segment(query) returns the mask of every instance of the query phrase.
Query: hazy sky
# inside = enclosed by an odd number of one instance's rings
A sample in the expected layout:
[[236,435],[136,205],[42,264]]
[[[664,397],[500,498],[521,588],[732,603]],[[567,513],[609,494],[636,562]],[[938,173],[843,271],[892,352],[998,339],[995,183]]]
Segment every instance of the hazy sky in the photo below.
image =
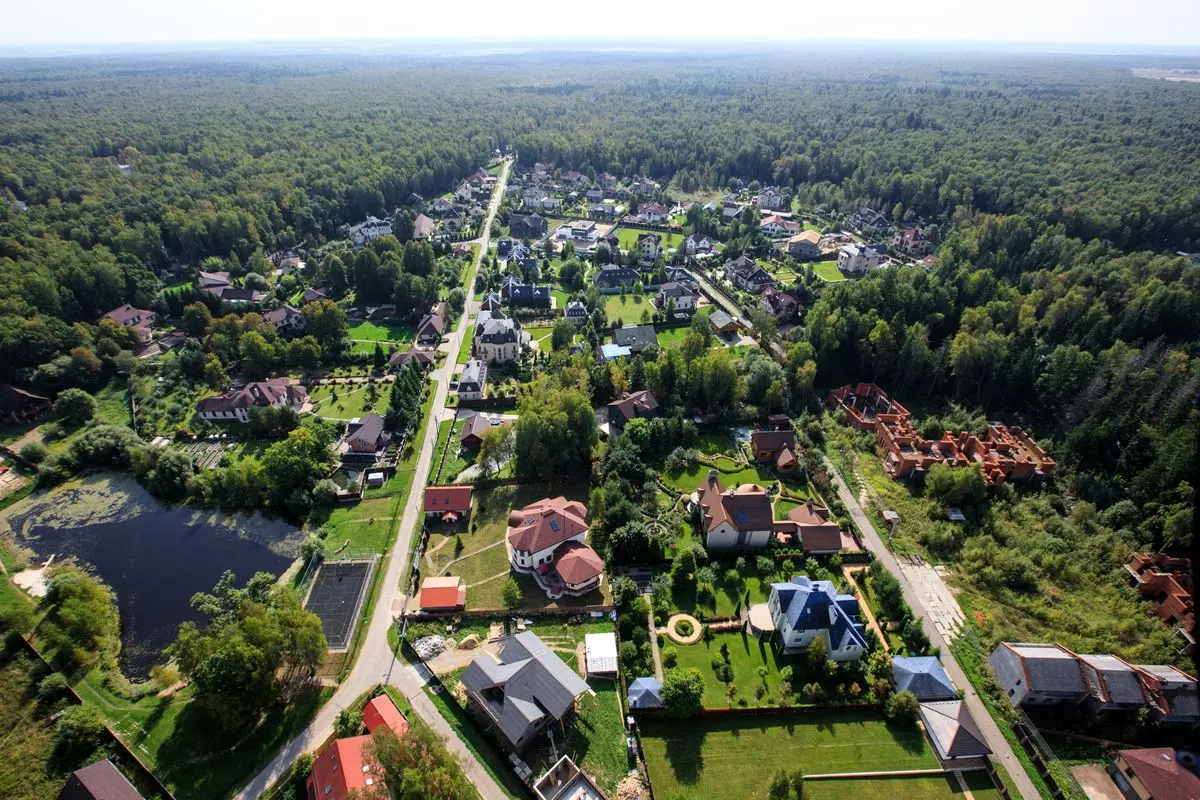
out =
[[800,43],[817,39],[913,40],[927,42],[1059,42],[1154,45],[1200,45],[1200,0],[917,0],[853,0],[849,2],[729,2],[725,0],[603,0],[594,4],[556,0],[160,0],[52,0],[49,6],[29,0],[2,0],[0,48],[61,44],[94,44],[408,38],[543,38],[557,42],[572,38],[612,38],[633,43],[701,37],[762,38]]

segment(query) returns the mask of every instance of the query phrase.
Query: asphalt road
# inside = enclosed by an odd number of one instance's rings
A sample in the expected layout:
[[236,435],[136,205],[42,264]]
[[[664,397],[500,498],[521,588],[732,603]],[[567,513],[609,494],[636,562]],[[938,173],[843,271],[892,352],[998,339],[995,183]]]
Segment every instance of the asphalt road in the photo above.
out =
[[850,514],[860,531],[868,548],[900,582],[905,600],[922,624],[933,646],[940,649],[943,665],[955,685],[964,692],[964,701],[980,728],[993,755],[993,759],[1003,764],[1024,800],[1039,800],[1040,796],[1015,754],[954,657],[948,642],[934,625],[921,599],[919,588],[914,587],[891,553],[832,463],[826,458],[826,468],[834,480],[839,498]]
[[[378,599],[356,662],[350,673],[305,729],[280,749],[267,765],[234,797],[238,800],[255,800],[290,767],[301,754],[315,750],[331,735],[337,714],[364,692],[379,684],[390,684],[402,692],[422,720],[446,739],[447,747],[460,758],[465,772],[483,800],[505,800],[507,795],[470,751],[425,695],[422,680],[413,668],[395,660],[387,641],[388,628],[393,624],[393,601],[400,592],[400,585],[423,512],[423,492],[433,462],[438,426],[431,423],[421,444],[410,496],[406,502]],[[474,275],[467,293],[468,305],[448,343],[441,346],[449,352],[442,365],[429,376],[435,383],[431,414],[435,419],[445,404],[456,356],[469,323],[474,293]],[[476,273],[488,246],[491,224],[502,198],[511,161],[506,161],[490,204],[482,235],[477,241],[482,245],[473,267]]]

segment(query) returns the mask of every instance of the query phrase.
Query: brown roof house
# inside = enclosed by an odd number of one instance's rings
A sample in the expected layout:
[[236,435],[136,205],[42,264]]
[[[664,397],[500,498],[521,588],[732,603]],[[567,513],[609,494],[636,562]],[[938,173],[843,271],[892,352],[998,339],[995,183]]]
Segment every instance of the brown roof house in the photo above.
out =
[[764,431],[756,430],[751,433],[750,441],[751,447],[757,461],[761,463],[771,463],[780,473],[792,473],[800,466],[796,451],[796,435],[793,429],[786,430]]
[[149,342],[152,337],[153,324],[156,319],[155,312],[148,310],[136,308],[127,303],[103,315],[102,320],[108,320],[125,327],[131,328],[141,343]]
[[784,323],[793,321],[800,306],[798,299],[793,293],[777,289],[773,287],[769,287],[764,290],[760,300],[760,308],[764,311],[773,315],[779,322]]
[[522,509],[515,509],[509,514],[506,543],[511,567],[514,571],[532,575],[550,599],[556,599],[564,595],[581,596],[599,587],[603,574],[603,563],[598,554],[585,543],[588,530],[586,507],[580,501],[571,501],[561,497],[542,499]]
[[705,546],[710,549],[741,547],[765,547],[769,542],[774,528],[772,504],[765,488],[754,484],[746,484],[727,491],[721,483],[716,470],[711,470],[692,497],[692,504],[702,515],[701,524],[705,534]]
[[1141,597],[1159,604],[1156,613],[1165,624],[1175,626],[1178,633],[1187,643],[1187,648],[1189,655],[1195,646],[1194,630],[1195,614],[1190,559],[1173,557],[1163,553],[1137,553],[1130,560],[1126,567]]
[[446,325],[444,317],[439,314],[426,314],[420,321],[416,330],[416,339],[419,344],[426,346],[435,346],[439,344],[445,331]]
[[480,413],[476,413],[466,420],[460,433],[460,443],[463,448],[476,449],[481,445],[483,433],[493,427],[499,427],[510,423],[501,420],[498,425],[493,425],[492,420]]
[[17,424],[31,421],[48,412],[52,404],[48,398],[33,393],[8,384],[0,384],[0,419],[7,423]]
[[205,421],[234,421],[248,424],[250,409],[254,407],[276,407],[285,406],[301,412],[308,399],[307,390],[290,378],[274,378],[264,381],[248,383],[243,387],[217,396],[201,399],[196,406],[197,415]]
[[343,455],[353,455],[374,456],[381,450],[385,449],[391,440],[391,432],[385,429],[385,419],[380,414],[373,413],[354,419],[348,423],[346,433],[343,437],[341,448]]
[[426,518],[439,518],[443,521],[452,522],[471,514],[473,489],[471,485],[428,486],[424,492],[424,511]]
[[1180,762],[1179,755],[1174,748],[1148,748],[1117,751],[1115,761],[1107,767],[1107,771],[1123,796],[1129,800],[1197,800],[1200,796],[1200,778],[1194,769]]
[[624,393],[619,399],[604,406],[597,413],[597,421],[601,431],[607,435],[622,431],[626,423],[636,418],[652,418],[658,415],[659,405],[653,394],[645,389],[634,393]]
[[828,554],[840,552],[842,544],[840,524],[832,520],[829,510],[814,503],[811,498],[806,503],[791,509],[787,518],[796,525],[796,536],[806,553]]
[[91,764],[76,771],[70,777],[58,796],[60,800],[143,800],[142,796],[127,779],[107,758]]
[[414,346],[406,351],[398,351],[389,358],[389,367],[397,371],[411,363],[415,364],[422,372],[428,371],[435,362],[435,351],[428,349]]

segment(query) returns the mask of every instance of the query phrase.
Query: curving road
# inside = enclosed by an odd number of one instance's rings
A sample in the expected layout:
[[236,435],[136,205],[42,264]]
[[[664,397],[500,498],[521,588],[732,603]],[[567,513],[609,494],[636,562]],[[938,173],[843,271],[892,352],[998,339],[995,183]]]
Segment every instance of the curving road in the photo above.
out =
[[[378,599],[356,662],[350,673],[303,731],[280,749],[266,766],[234,796],[238,800],[255,800],[285,773],[301,754],[315,750],[331,735],[336,715],[363,693],[378,684],[391,684],[403,693],[422,720],[446,739],[447,747],[459,757],[467,776],[484,800],[506,800],[508,796],[465,745],[429,700],[423,689],[424,682],[413,668],[395,660],[388,644],[387,635],[393,620],[393,604],[400,592],[400,585],[423,512],[423,489],[433,462],[438,425],[427,424],[425,439],[418,444],[420,449],[410,494],[406,502]],[[474,282],[480,263],[488,248],[491,225],[504,193],[511,161],[505,159],[479,241],[480,249],[472,267],[472,280],[467,292],[467,306],[448,342],[441,347],[449,352],[442,365],[429,375],[435,384],[431,414],[434,423],[444,406],[458,351],[474,308]]]

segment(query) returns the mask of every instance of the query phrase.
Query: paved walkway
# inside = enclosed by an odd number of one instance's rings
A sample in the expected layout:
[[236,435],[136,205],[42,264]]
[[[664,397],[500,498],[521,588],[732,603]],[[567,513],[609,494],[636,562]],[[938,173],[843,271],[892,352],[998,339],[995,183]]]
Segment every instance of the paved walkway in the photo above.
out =
[[843,573],[846,578],[857,591],[863,601],[859,604],[859,608],[868,623],[869,627],[875,631],[884,650],[889,653],[891,652],[890,645],[886,636],[873,614],[858,582],[857,574],[866,571],[867,567],[861,567],[854,568],[844,565]]
[[1040,796],[1014,752],[956,660],[949,646],[949,642],[929,619],[918,588],[912,586],[893,555],[888,549],[837,470],[829,459],[825,457],[826,468],[833,479],[839,497],[862,534],[865,544],[883,564],[900,582],[904,598],[916,618],[921,620],[932,646],[940,649],[943,664],[955,685],[964,691],[964,701],[980,728],[995,760],[1004,765],[1022,798],[1026,800],[1039,800]]
[[[506,800],[507,795],[470,751],[425,694],[423,687],[425,682],[411,667],[397,662],[388,645],[387,634],[393,622],[393,600],[405,587],[400,586],[423,511],[423,488],[428,478],[435,453],[438,425],[426,424],[425,438],[417,444],[420,449],[413,479],[414,490],[407,499],[395,541],[389,556],[382,587],[357,660],[348,676],[300,734],[282,747],[260,773],[235,795],[236,800],[256,800],[272,784],[284,774],[301,754],[315,750],[331,735],[336,715],[363,693],[378,684],[391,684],[403,693],[418,716],[445,739],[448,749],[459,758],[467,776],[483,800]],[[476,274],[482,256],[486,252],[490,226],[503,194],[510,162],[506,161],[484,225],[481,247],[472,269]],[[434,382],[432,410],[440,410],[445,406],[449,381],[454,365],[448,360],[430,375]],[[464,313],[451,337],[452,352],[457,352],[468,323],[469,313]],[[474,294],[474,274],[468,297]]]
[[664,679],[664,674],[657,639],[657,631],[654,622],[654,614],[652,604],[652,594],[645,594],[644,598],[647,604],[648,610],[648,626],[650,634],[650,643],[655,672],[655,676],[661,685]]

